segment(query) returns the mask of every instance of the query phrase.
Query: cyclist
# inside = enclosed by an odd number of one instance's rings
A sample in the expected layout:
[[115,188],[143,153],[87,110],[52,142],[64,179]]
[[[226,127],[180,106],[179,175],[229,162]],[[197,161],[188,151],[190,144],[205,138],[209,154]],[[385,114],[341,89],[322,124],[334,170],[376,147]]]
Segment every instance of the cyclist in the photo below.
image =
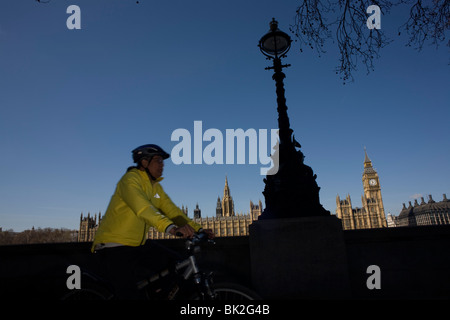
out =
[[104,216],[96,233],[92,247],[92,252],[96,252],[101,256],[104,263],[106,274],[116,292],[115,296],[119,298],[140,298],[135,285],[137,278],[136,270],[138,266],[157,271],[169,265],[171,261],[178,258],[177,254],[151,241],[146,242],[146,236],[150,227],[172,235],[180,235],[188,239],[196,232],[204,231],[211,239],[215,236],[211,230],[202,230],[201,226],[187,217],[181,209],[176,206],[165,192],[160,184],[164,165],[163,161],[170,156],[162,148],[154,144],[147,144],[132,150],[132,157],[137,166],[129,167],[118,183]]

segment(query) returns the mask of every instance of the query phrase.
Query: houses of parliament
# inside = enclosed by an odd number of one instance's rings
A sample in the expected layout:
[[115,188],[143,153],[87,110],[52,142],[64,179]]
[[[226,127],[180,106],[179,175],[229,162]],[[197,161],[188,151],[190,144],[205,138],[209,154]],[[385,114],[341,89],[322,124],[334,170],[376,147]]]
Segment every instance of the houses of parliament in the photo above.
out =
[[[343,200],[337,194],[336,201],[336,216],[341,220],[343,229],[363,229],[387,227],[387,222],[381,192],[380,180],[378,174],[372,165],[372,163],[365,150],[364,169],[362,178],[364,193],[361,198],[362,204],[362,208],[354,207],[349,194]],[[199,224],[205,229],[212,229],[217,237],[238,236],[248,235],[248,227],[253,221],[257,220],[262,211],[262,204],[260,200],[257,205],[250,201],[250,211],[246,214],[236,214],[227,178],[225,178],[225,185],[222,200],[218,196],[216,208],[216,213],[214,217],[202,217],[198,203],[193,212],[193,220]],[[93,241],[95,233],[101,220],[101,213],[97,215],[84,217],[81,214],[78,241]],[[149,239],[163,239],[174,238],[174,236],[159,232],[151,227],[147,235]],[[188,216],[188,209],[182,206],[183,212]]]
[[[384,208],[379,177],[365,149],[365,154],[362,181],[364,193],[361,198],[362,207],[353,207],[349,194],[342,200],[338,194],[336,200],[336,215],[341,221],[343,230],[410,226],[450,224],[450,201],[444,193],[442,202],[435,202],[430,195],[427,203],[422,199],[420,204],[415,200],[414,207],[410,202],[408,208],[403,203],[403,208],[398,217],[388,214],[386,219]],[[246,214],[236,214],[227,178],[226,177],[222,200],[218,196],[215,216],[202,218],[198,203],[193,212],[193,219],[205,229],[212,229],[218,237],[248,235],[248,226],[262,214],[262,204],[260,200],[257,205],[250,201],[250,211]],[[81,214],[78,241],[93,241],[96,230],[101,220],[101,213],[97,215],[84,217]],[[148,239],[164,239],[174,237],[160,232],[151,228],[148,233]],[[188,216],[188,210],[182,206],[183,212]]]
[[[262,204],[260,199],[257,205],[250,201],[250,212],[246,214],[235,214],[234,202],[230,192],[227,178],[226,176],[222,200],[218,196],[216,208],[216,215],[213,217],[202,217],[198,203],[193,212],[193,220],[197,223],[201,225],[203,229],[211,229],[217,237],[238,236],[248,235],[248,226],[262,214]],[[89,213],[85,218],[81,213],[80,222],[80,226],[78,234],[78,241],[81,242],[94,240],[95,233],[101,220],[101,213],[95,214],[92,218]],[[151,227],[147,235],[148,239],[163,239],[176,238],[173,236],[157,231]],[[183,206],[182,211],[188,216],[188,208]]]

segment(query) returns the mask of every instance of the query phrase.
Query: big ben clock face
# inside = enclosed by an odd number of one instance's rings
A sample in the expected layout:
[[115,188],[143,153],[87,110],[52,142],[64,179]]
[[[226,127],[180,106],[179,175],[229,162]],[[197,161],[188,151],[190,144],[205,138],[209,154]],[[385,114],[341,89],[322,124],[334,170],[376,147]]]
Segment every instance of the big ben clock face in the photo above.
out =
[[371,186],[375,186],[377,183],[375,179],[371,179],[370,178],[369,183]]

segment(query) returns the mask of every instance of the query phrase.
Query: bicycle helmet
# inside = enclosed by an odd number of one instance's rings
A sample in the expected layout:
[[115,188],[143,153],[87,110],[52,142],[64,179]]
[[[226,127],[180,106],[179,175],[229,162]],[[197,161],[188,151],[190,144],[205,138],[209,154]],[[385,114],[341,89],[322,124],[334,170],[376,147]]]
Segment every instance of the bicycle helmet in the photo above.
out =
[[148,159],[150,160],[153,156],[158,155],[165,159],[169,158],[170,156],[169,154],[165,152],[162,148],[154,144],[148,144],[137,147],[133,150],[132,151],[133,162],[138,163],[143,159]]

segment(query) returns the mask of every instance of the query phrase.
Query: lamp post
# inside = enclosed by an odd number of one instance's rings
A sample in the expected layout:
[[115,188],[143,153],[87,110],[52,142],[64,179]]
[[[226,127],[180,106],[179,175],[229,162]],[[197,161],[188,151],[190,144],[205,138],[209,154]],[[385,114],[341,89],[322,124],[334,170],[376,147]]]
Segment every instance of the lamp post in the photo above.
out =
[[281,64],[281,58],[285,57],[290,48],[292,40],[287,34],[278,29],[278,23],[273,19],[270,23],[270,31],[261,38],[258,45],[261,51],[269,60],[273,60],[273,66],[267,67],[266,70],[274,70],[273,78],[276,84],[279,135],[280,139],[277,152],[279,153],[279,165],[278,172],[273,175],[267,175],[264,181],[265,185],[264,194],[266,206],[259,219],[266,219],[329,215],[331,213],[322,207],[319,200],[319,188],[315,180],[317,176],[313,173],[312,169],[304,164],[304,156],[302,152],[296,149],[301,147],[292,135],[293,131],[290,126],[287,110],[283,80],[285,76],[281,69],[291,66]]

